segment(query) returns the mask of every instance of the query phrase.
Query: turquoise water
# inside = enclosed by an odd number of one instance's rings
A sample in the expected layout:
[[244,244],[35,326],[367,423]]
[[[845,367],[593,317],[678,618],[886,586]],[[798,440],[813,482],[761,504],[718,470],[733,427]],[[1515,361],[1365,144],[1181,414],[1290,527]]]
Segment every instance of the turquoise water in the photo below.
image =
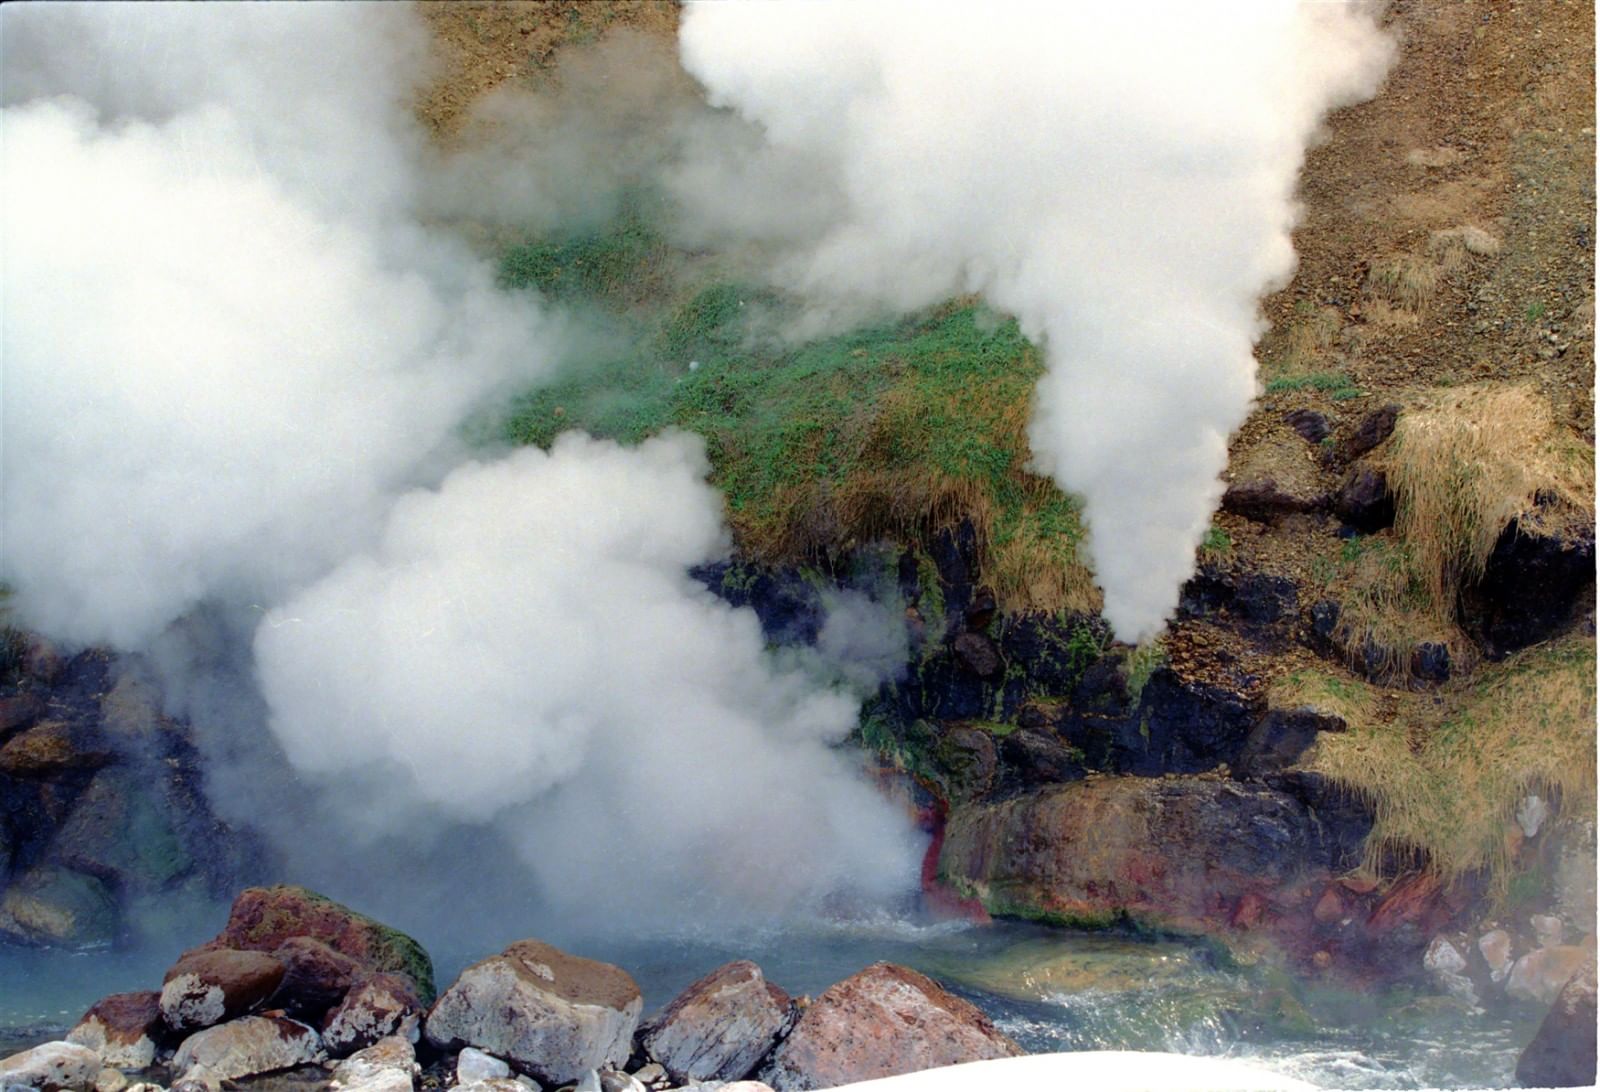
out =
[[[1208,945],[1186,941],[1065,932],[1024,925],[921,924],[886,918],[764,930],[713,931],[663,938],[547,936],[574,952],[628,968],[645,992],[648,1013],[700,975],[731,958],[753,958],[773,981],[795,994],[814,994],[877,959],[907,964],[930,974],[986,1011],[1005,1030],[1030,1050],[1136,1049],[1247,1057],[1264,1062],[1277,1071],[1329,1088],[1500,1088],[1512,1086],[1516,1057],[1541,1018],[1536,1009],[1491,1015],[1445,999],[1399,992],[1370,996],[1320,989],[1265,969],[1236,967]],[[22,1029],[0,1037],[9,1048],[51,1037],[103,993],[156,986],[176,952],[66,954],[0,948],[0,1028]],[[434,949],[442,983],[487,949],[458,952]]]

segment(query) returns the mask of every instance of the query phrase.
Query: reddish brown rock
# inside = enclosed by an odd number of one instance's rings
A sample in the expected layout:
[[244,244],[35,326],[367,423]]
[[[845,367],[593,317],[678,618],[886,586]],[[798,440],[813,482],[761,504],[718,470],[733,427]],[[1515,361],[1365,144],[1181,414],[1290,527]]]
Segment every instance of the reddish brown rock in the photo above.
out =
[[67,1036],[67,1040],[95,1051],[105,1066],[117,1069],[145,1069],[154,1062],[158,1041],[165,1032],[159,1002],[160,994],[154,990],[111,995],[94,1003]]
[[829,988],[807,1007],[793,1031],[779,1044],[761,1077],[778,1092],[817,1089],[978,1060],[1017,1056],[1024,1052],[971,1004],[954,996],[920,973],[896,965],[880,962]]
[[718,968],[688,987],[642,1029],[640,1040],[649,1057],[662,1064],[677,1083],[738,1080],[749,1075],[784,1030],[793,1009],[788,994],[765,979],[757,964],[743,959]]
[[273,952],[291,939],[303,937],[320,941],[335,951],[356,961],[365,971],[398,973],[410,977],[425,1003],[434,996],[432,964],[425,950],[412,937],[304,888],[288,885],[244,890],[235,900],[223,932],[203,947]]
[[284,963],[265,953],[227,949],[202,949],[187,953],[166,973],[159,1003],[164,1023],[177,1032],[207,1027],[252,1011],[262,1005],[277,989],[285,974]]
[[334,1006],[341,1001],[353,983],[362,973],[362,966],[355,960],[310,937],[295,937],[287,941],[271,954],[285,966],[283,978],[271,1000],[273,1006],[283,1008],[290,1016],[318,1021]]
[[23,779],[51,777],[70,770],[98,768],[113,758],[110,750],[88,733],[66,722],[52,720],[40,722],[16,735],[0,747],[0,773]]
[[1343,902],[1335,888],[1330,887],[1323,894],[1316,904],[1313,910],[1313,917],[1315,921],[1324,924],[1328,924],[1338,920],[1344,915],[1345,910]]
[[326,1049],[336,1058],[371,1047],[383,1039],[398,1035],[412,1041],[416,1039],[423,1005],[409,976],[386,973],[369,975],[353,984],[341,1002],[329,1012],[323,1025],[323,1038]]
[[468,967],[439,998],[426,1017],[425,1036],[437,1049],[452,1051],[470,1045],[504,1060],[541,1083],[559,1085],[579,1080],[588,1070],[621,1065],[629,1056],[642,1005],[642,996],[632,977],[616,966],[570,955],[535,939],[513,943],[502,953]]

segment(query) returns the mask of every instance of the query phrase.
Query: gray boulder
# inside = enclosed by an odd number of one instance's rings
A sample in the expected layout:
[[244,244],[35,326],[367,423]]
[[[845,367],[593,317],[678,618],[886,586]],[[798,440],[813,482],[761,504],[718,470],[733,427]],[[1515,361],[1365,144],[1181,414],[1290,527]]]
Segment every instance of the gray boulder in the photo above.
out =
[[424,1033],[431,1044],[448,1052],[471,1046],[509,1061],[513,1067],[543,1083],[558,1085],[574,1082],[591,1070],[626,1062],[642,1007],[642,995],[632,978],[619,967],[570,955],[534,939],[512,944],[502,953],[468,967],[435,1003],[426,1020]]
[[0,1060],[0,1086],[17,1086],[36,1089],[40,1092],[56,1092],[63,1090],[82,1092],[93,1087],[102,1067],[99,1057],[92,1049],[70,1042],[55,1040]]
[[322,1062],[325,1057],[316,1030],[284,1017],[250,1016],[205,1029],[190,1036],[179,1046],[172,1063],[173,1071],[187,1076],[197,1069],[218,1081],[231,1080]]
[[664,1066],[673,1079],[682,1083],[713,1080],[730,1081],[746,1077],[769,1051],[790,1020],[792,1004],[788,994],[766,980],[757,964],[743,959],[721,966],[688,987],[645,1027],[640,1038],[647,1055]]

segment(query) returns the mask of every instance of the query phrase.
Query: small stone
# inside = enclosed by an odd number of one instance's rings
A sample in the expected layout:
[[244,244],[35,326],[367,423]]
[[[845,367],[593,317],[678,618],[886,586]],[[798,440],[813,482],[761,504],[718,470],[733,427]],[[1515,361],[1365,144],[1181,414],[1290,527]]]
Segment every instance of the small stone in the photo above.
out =
[[1347,524],[1365,533],[1373,533],[1393,524],[1395,517],[1394,499],[1383,471],[1364,464],[1357,464],[1348,471],[1335,495],[1333,506],[1336,514]]
[[1312,956],[1312,963],[1315,969],[1322,971],[1328,970],[1332,965],[1333,960],[1330,952],[1326,950],[1319,950]]
[[512,1070],[507,1062],[471,1047],[464,1047],[458,1057],[456,1067],[456,1080],[458,1084],[465,1084],[483,1080],[512,1077]]
[[1547,948],[1562,944],[1565,938],[1565,927],[1561,919],[1556,915],[1532,915],[1529,922],[1535,933],[1537,947]]
[[1341,462],[1349,462],[1365,454],[1389,438],[1393,431],[1401,409],[1400,405],[1390,403],[1366,415],[1351,434],[1338,445],[1338,456]]
[[1335,921],[1344,915],[1343,903],[1336,889],[1329,887],[1318,901],[1313,911],[1313,917],[1318,923],[1327,924]]
[[1322,414],[1313,410],[1302,408],[1285,413],[1283,420],[1298,434],[1309,443],[1319,443],[1330,434],[1328,419]]
[[407,1092],[414,1087],[415,1052],[410,1042],[398,1036],[392,1036],[383,1039],[340,1062],[333,1069],[332,1086],[345,1092]]
[[1430,944],[1424,956],[1424,967],[1429,971],[1459,974],[1467,968],[1468,964],[1465,958],[1447,938],[1437,935]]
[[723,965],[689,986],[643,1028],[638,1039],[646,1054],[664,1067],[674,1079],[684,1082],[739,1079],[749,1074],[789,1024],[792,1003],[785,992],[766,981],[759,967],[746,959]]
[[1512,967],[1512,941],[1508,933],[1502,929],[1496,929],[1486,933],[1479,938],[1478,947],[1490,970],[1492,982],[1502,982]]
[[65,1041],[49,1042],[0,1060],[0,1086],[31,1088],[43,1092],[84,1092],[93,1088],[102,1068],[98,1055],[88,1048]]
[[1549,813],[1548,807],[1541,797],[1534,795],[1527,795],[1520,803],[1514,816],[1525,837],[1531,839],[1537,835]]
[[108,1067],[102,1068],[93,1085],[95,1092],[124,1092],[129,1083],[128,1078],[120,1070]]
[[634,1078],[649,1089],[664,1089],[668,1086],[670,1079],[665,1068],[658,1063],[651,1062],[633,1073]]

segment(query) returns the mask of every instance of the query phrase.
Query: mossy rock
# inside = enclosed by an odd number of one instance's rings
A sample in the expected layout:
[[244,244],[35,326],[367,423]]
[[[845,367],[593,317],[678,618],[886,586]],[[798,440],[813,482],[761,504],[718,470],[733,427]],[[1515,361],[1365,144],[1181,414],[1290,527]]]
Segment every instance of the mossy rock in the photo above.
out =
[[111,881],[127,892],[159,891],[192,869],[194,861],[185,849],[175,824],[172,804],[165,796],[163,783],[122,768],[110,768],[97,774],[52,842],[51,854],[67,867]]
[[295,936],[314,938],[372,970],[402,974],[413,980],[424,1003],[430,1002],[436,994],[431,960],[424,948],[411,937],[315,892],[293,885],[246,889],[235,899],[225,930],[207,946],[271,952]]

